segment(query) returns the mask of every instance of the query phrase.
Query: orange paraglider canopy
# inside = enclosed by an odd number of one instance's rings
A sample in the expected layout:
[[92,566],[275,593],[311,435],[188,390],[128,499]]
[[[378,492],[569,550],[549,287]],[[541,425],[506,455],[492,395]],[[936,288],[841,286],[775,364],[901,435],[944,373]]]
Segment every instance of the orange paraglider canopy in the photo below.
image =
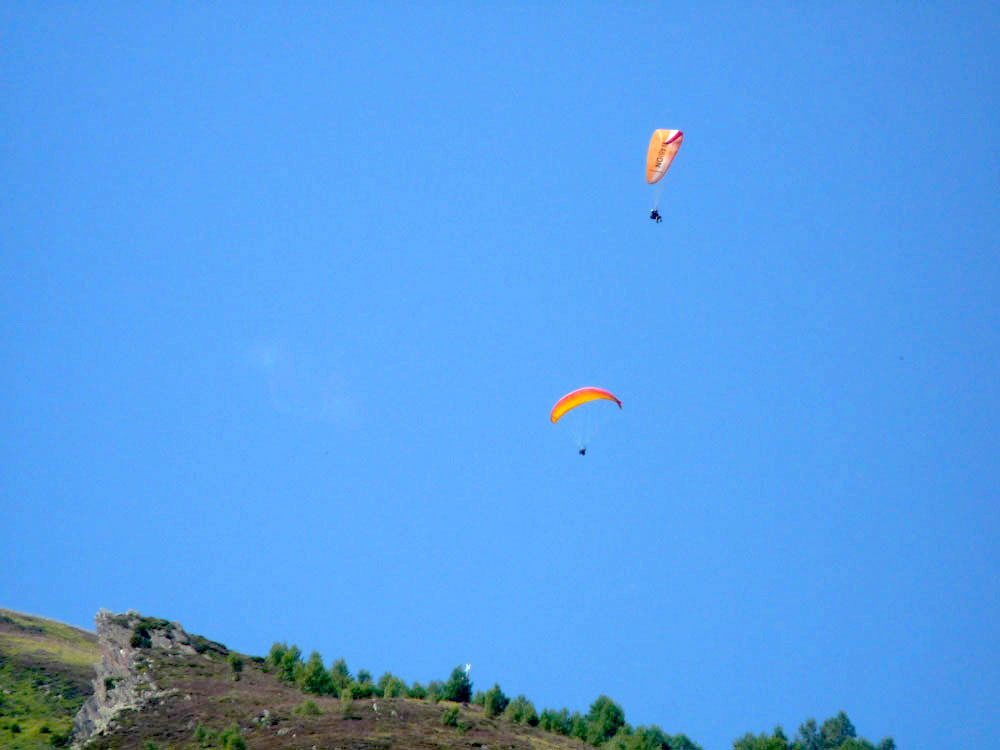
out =
[[648,184],[655,184],[666,174],[683,141],[683,134],[681,130],[658,129],[652,135],[647,156],[646,177]]
[[554,424],[565,414],[572,409],[584,403],[595,400],[602,399],[613,401],[621,408],[621,401],[609,391],[598,387],[583,387],[566,394],[555,403],[550,414],[550,419]]

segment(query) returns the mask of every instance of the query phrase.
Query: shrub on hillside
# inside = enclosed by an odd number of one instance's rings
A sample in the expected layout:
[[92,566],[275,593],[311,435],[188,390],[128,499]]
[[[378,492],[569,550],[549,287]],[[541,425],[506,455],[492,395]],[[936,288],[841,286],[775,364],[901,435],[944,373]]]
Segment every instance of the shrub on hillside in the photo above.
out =
[[235,724],[228,728],[219,732],[213,731],[199,723],[194,730],[195,740],[201,747],[219,747],[223,750],[247,750],[247,745],[241,734],[239,727]]
[[624,712],[621,707],[606,695],[602,695],[593,703],[587,716],[587,731],[586,740],[595,746],[599,746],[615,735],[620,727],[624,726]]
[[441,717],[441,723],[445,726],[457,727],[458,723],[459,711],[458,707],[452,707],[444,710]]
[[134,648],[149,648],[152,646],[150,633],[144,623],[140,623],[135,626],[130,642],[130,645]]
[[572,721],[568,709],[564,708],[558,711],[551,709],[544,709],[539,718],[539,726],[546,731],[568,736],[572,729]]
[[225,750],[247,750],[247,746],[245,741],[241,735],[239,727],[236,724],[220,733],[219,740],[221,747]]
[[452,671],[448,681],[442,686],[442,699],[463,703],[469,702],[472,694],[472,684],[468,677],[468,675],[461,666],[456,666]]
[[779,725],[771,735],[764,733],[757,735],[749,733],[733,741],[733,750],[895,750],[895,741],[891,738],[885,738],[877,745],[862,737],[858,737],[855,729],[845,712],[839,712],[836,716],[829,718],[819,726],[813,717],[801,724],[794,740],[790,742]]
[[577,738],[586,741],[588,732],[588,724],[586,718],[582,716],[579,712],[574,711],[571,717],[571,727],[569,736]]
[[377,692],[380,696],[388,698],[405,696],[408,692],[408,688],[403,680],[393,675],[389,672],[385,672],[380,678],[377,684]]
[[340,692],[341,702],[341,714],[344,719],[352,719],[356,718],[353,712],[353,700],[351,696],[349,688],[346,688]]
[[323,712],[313,700],[306,700],[294,709],[294,713],[302,715],[319,715]]
[[278,678],[286,682],[295,683],[300,675],[304,667],[301,657],[301,651],[298,646],[294,644],[283,653],[278,669]]
[[603,750],[702,750],[699,746],[693,743],[685,735],[669,736],[662,729],[655,725],[649,727],[641,726],[635,729],[626,724],[620,728],[612,738],[602,746]]
[[362,699],[369,698],[375,695],[376,687],[370,680],[362,683],[354,680],[345,688],[340,691],[341,695],[347,694],[353,699]]
[[283,642],[280,643],[274,642],[271,647],[268,655],[265,660],[265,663],[268,667],[277,669],[280,665],[283,657],[288,648],[287,643]]
[[539,723],[539,717],[532,703],[522,693],[509,702],[503,713],[504,718],[514,723],[522,723],[535,726]]
[[331,677],[338,691],[348,687],[353,679],[344,658],[339,658],[333,664],[330,669]]
[[199,745],[204,746],[206,742],[210,742],[211,733],[206,727],[199,722],[194,729],[194,734],[195,740]]
[[414,682],[412,686],[409,688],[408,693],[409,697],[416,699],[423,699],[427,697],[427,689],[419,682]]
[[495,717],[503,713],[509,703],[509,699],[502,691],[496,682],[493,687],[486,692],[484,700],[484,712],[487,718],[491,718]]
[[433,680],[427,685],[427,700],[430,702],[435,704],[442,699],[443,687],[439,681]]
[[[667,735],[666,743],[671,750],[702,750],[701,746],[695,743],[682,733],[675,735]],[[889,750],[893,750],[891,747]]]
[[306,692],[319,695],[332,695],[337,691],[330,673],[324,667],[319,651],[313,651],[301,672],[301,687]]
[[758,735],[748,732],[744,736],[733,741],[733,750],[788,750],[788,742],[786,737],[780,727],[776,727],[775,733],[771,735],[764,733]]

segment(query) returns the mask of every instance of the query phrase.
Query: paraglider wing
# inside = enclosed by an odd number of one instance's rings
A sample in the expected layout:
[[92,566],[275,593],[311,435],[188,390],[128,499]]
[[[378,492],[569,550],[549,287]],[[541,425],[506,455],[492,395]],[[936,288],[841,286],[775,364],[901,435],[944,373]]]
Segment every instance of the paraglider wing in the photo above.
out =
[[655,184],[666,174],[683,141],[683,134],[681,130],[659,129],[652,134],[647,155],[646,176],[647,184]]
[[613,401],[621,408],[621,401],[609,391],[596,387],[584,387],[573,391],[560,398],[553,407],[550,416],[551,423],[556,423],[564,414],[580,405],[594,400],[603,399]]

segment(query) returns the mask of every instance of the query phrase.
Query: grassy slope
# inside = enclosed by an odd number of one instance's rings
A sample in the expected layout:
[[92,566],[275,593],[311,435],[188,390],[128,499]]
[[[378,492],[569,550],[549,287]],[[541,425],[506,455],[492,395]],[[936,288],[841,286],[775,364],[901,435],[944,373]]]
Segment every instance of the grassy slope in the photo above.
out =
[[0,746],[12,750],[33,750],[52,747],[53,741],[68,734],[75,714],[91,691],[90,682],[94,674],[93,666],[100,658],[95,634],[46,619],[0,609]]

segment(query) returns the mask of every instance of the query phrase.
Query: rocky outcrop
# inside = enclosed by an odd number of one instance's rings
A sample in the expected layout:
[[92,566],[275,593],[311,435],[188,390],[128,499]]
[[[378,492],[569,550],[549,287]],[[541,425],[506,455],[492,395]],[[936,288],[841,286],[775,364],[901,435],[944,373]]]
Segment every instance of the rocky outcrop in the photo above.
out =
[[117,715],[126,710],[140,710],[149,701],[170,695],[173,691],[160,689],[155,682],[155,665],[157,657],[165,655],[193,656],[208,651],[225,654],[225,646],[200,637],[187,634],[179,623],[143,616],[134,610],[120,615],[103,609],[94,617],[102,661],[96,666],[96,676],[93,681],[94,691],[75,718],[73,728],[73,746],[80,748],[89,740],[112,726]]

